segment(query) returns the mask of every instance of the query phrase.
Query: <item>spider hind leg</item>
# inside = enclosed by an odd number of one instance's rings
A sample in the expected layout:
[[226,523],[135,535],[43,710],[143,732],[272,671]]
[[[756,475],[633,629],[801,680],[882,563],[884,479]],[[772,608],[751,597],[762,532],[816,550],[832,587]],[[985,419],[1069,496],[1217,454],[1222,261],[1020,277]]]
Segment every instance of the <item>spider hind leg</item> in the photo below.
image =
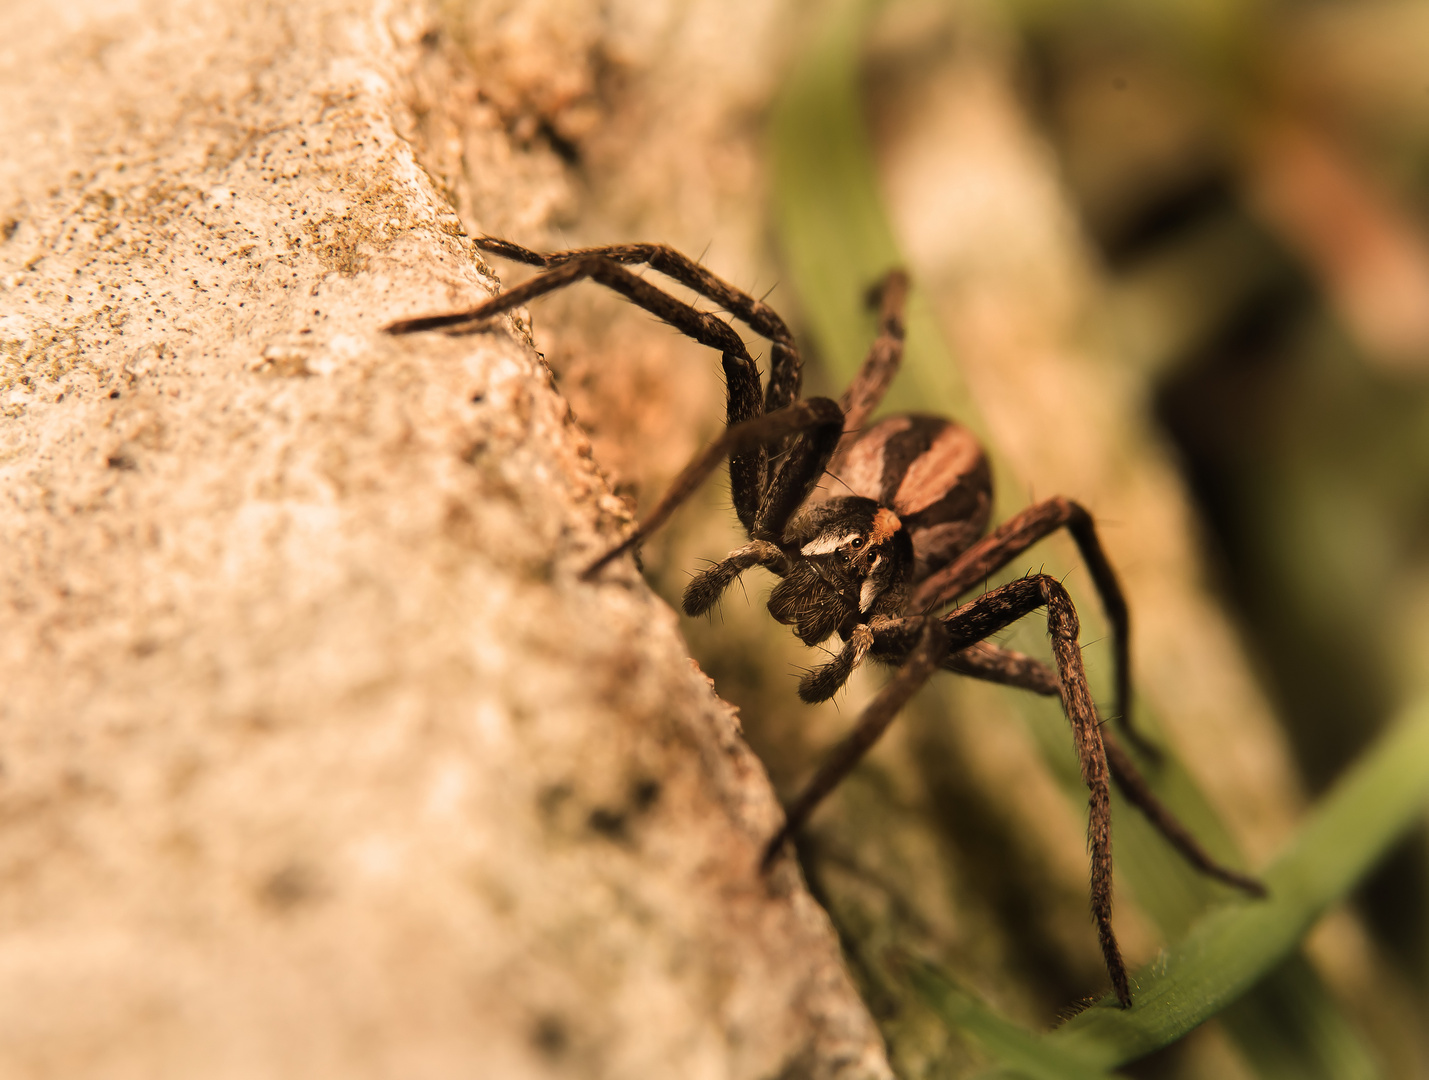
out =
[[1112,925],[1112,861],[1110,807],[1110,773],[1097,715],[1086,680],[1078,641],[1079,621],[1068,594],[1056,579],[1036,574],[997,588],[942,617],[918,616],[883,620],[875,631],[871,652],[902,662],[898,672],[862,714],[852,731],[833,749],[815,775],[788,807],[785,825],[766,851],[765,865],[772,861],[784,839],[799,828],[821,801],[855,767],[918,688],[953,655],[986,640],[991,635],[1039,608],[1045,608],[1063,708],[1070,724],[1089,799],[1090,899],[1104,960],[1117,997],[1123,1008],[1131,1005],[1128,975]]

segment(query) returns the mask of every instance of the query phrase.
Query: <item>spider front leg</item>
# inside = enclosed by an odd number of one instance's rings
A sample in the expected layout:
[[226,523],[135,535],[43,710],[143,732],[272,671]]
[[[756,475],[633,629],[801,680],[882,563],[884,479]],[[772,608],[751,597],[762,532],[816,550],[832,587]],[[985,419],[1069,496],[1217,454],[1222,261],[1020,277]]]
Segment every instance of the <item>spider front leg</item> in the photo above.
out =
[[1098,720],[1083,668],[1078,641],[1079,623],[1069,596],[1057,580],[1043,574],[1002,585],[943,617],[915,616],[883,621],[874,635],[871,654],[903,658],[899,673],[874,700],[848,736],[836,746],[804,791],[790,804],[785,825],[766,850],[765,865],[772,861],[784,840],[802,824],[821,800],[844,778],[871,747],[917,688],[952,656],[980,642],[1038,608],[1045,608],[1063,707],[1071,725],[1083,781],[1089,792],[1088,838],[1091,855],[1091,908],[1108,972],[1120,1004],[1129,1008],[1131,1000],[1126,970],[1111,923],[1112,879],[1109,769]]
[[792,334],[780,316],[768,305],[731,285],[677,250],[662,244],[643,243],[610,245],[542,254],[495,237],[479,237],[474,241],[478,248],[491,254],[530,265],[548,268],[587,258],[598,257],[623,265],[647,265],[715,303],[772,343],[771,367],[763,411],[770,412],[788,405],[798,397],[801,379],[801,360]]
[[[1137,808],[1176,850],[1200,872],[1255,897],[1265,897],[1268,893],[1261,882],[1216,860],[1195,838],[1191,832],[1155,794],[1132,758],[1107,728],[1102,728],[1102,738],[1112,779],[1129,803]],[[983,642],[952,655],[944,662],[943,668],[978,679],[1021,688],[1043,696],[1059,696],[1059,685],[1055,674],[1033,658]]]
[[[704,454],[680,477],[686,483],[681,499],[725,457],[729,458],[732,497],[741,523],[753,534],[770,491],[767,446],[813,428],[842,427],[842,415],[835,403],[822,399],[793,403],[766,415],[758,369],[740,336],[726,323],[666,293],[631,273],[615,259],[602,254],[569,253],[569,257],[533,278],[474,307],[459,311],[399,320],[385,327],[386,333],[399,334],[473,326],[551,292],[588,279],[607,286],[691,338],[720,352],[728,386],[726,437],[717,446],[717,453],[701,471]],[[545,265],[545,258],[506,242],[486,241],[487,249]],[[791,378],[797,383],[797,356],[791,344],[784,349],[793,365]],[[674,505],[668,498],[661,509],[667,515]],[[729,287],[701,270],[710,281]],[[627,543],[605,560],[632,546]]]
[[919,584],[910,602],[910,611],[929,612],[955,599],[1008,564],[1029,547],[1062,528],[1067,528],[1092,576],[1092,580],[1112,628],[1116,680],[1115,719],[1132,744],[1154,762],[1160,753],[1134,726],[1131,719],[1129,610],[1118,579],[1107,557],[1090,514],[1081,505],[1062,497],[1055,497],[1023,510],[965,551],[957,559]]
[[[548,268],[545,272],[474,307],[460,311],[400,320],[385,327],[388,333],[398,334],[474,325],[535,298],[587,278],[611,288],[696,341],[720,351],[728,385],[727,426],[724,434],[690,463],[635,533],[588,567],[583,576],[588,579],[659,526],[724,459],[728,457],[732,497],[738,517],[753,540],[778,542],[790,517],[812,492],[835,450],[845,424],[839,404],[827,399],[797,400],[800,361],[791,335],[776,313],[672,249],[659,245],[625,245],[545,255],[493,238],[482,238],[477,245],[493,253]],[[774,339],[775,369],[762,399],[759,372],[740,336],[723,321],[675,298],[626,270],[623,263],[646,263],[707,296],[722,302],[757,331]],[[782,459],[777,469],[770,469],[771,449]]]
[[588,580],[617,557],[636,546],[660,526],[728,456],[732,464],[740,452],[792,438],[792,446],[775,476],[769,482],[748,527],[754,539],[771,542],[780,536],[791,513],[804,501],[822,473],[842,431],[843,415],[836,403],[823,397],[798,401],[780,410],[730,427],[691,461],[671,485],[658,504],[627,539],[593,562],[583,575]]
[[1112,926],[1112,857],[1109,770],[1098,719],[1082,663],[1078,639],[1079,621],[1069,595],[1057,580],[1047,575],[1035,575],[994,590],[944,617],[951,648],[958,650],[977,642],[1041,606],[1045,608],[1064,712],[1071,725],[1083,782],[1089,793],[1090,902],[1106,966],[1120,1005],[1129,1009],[1131,998],[1125,965]]
[[[698,310],[637,277],[614,260],[600,255],[584,255],[565,261],[527,281],[476,306],[459,311],[394,321],[383,329],[390,335],[473,326],[546,294],[587,279],[605,285],[694,340],[720,352],[728,386],[726,423],[729,429],[762,416],[761,387],[759,372],[742,339],[730,326],[714,316]],[[746,529],[752,529],[766,486],[766,442],[754,435],[723,451],[730,457],[731,490],[737,513]],[[515,245],[504,245],[507,254],[518,252],[541,258]]]

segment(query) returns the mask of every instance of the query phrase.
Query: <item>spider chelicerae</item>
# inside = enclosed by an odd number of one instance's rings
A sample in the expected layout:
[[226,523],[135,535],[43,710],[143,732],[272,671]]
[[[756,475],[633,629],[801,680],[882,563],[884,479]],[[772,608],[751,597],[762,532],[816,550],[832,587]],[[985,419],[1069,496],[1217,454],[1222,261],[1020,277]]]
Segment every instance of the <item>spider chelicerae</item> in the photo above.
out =
[[[542,268],[543,273],[470,309],[393,322],[388,333],[468,328],[586,278],[610,288],[720,355],[727,382],[727,425],[721,436],[694,458],[632,535],[585,570],[588,578],[647,537],[727,458],[733,506],[750,542],[693,577],[682,602],[689,615],[705,614],[744,571],[760,565],[780,578],[767,601],[770,613],[811,647],[837,636],[843,645],[831,661],[805,674],[798,691],[808,703],[830,699],[867,658],[896,670],[788,807],[785,824],[769,842],[762,863],[766,869],[823,798],[849,773],[925,681],[940,669],[1062,698],[1088,791],[1091,909],[1111,982],[1123,1008],[1132,1004],[1127,975],[1112,925],[1111,780],[1195,868],[1253,895],[1265,894],[1260,883],[1215,861],[1154,794],[1118,738],[1100,726],[1077,644],[1080,621],[1061,582],[1039,572],[957,602],[1034,543],[1065,527],[1078,547],[1112,627],[1116,666],[1116,716],[1128,741],[1140,742],[1129,721],[1129,615],[1122,591],[1087,510],[1063,497],[1044,499],[988,532],[992,479],[984,451],[969,430],[943,417],[901,413],[867,424],[901,363],[906,276],[895,270],[876,289],[880,331],[863,365],[840,400],[800,397],[801,359],[793,336],[778,313],[669,247],[653,244],[618,245],[544,254],[485,236],[475,246],[492,255]],[[671,295],[626,268],[645,265],[714,303],[772,344],[767,385],[740,335],[726,322]],[[1045,610],[1055,668],[989,642],[991,636],[1039,608]]]

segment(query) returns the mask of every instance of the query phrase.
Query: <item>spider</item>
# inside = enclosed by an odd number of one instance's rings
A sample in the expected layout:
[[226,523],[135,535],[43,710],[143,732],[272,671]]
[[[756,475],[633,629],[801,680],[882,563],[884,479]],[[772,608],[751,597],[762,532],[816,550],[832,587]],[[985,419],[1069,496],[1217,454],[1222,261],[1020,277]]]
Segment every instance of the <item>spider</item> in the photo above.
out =
[[[684,593],[683,609],[692,616],[708,612],[743,572],[760,565],[780,578],[768,598],[768,611],[810,647],[837,636],[843,645],[832,660],[806,673],[798,688],[803,701],[830,699],[866,659],[897,669],[786,810],[786,822],[766,846],[762,867],[767,870],[815,808],[859,762],[917,690],[939,669],[1062,698],[1089,795],[1090,905],[1110,979],[1121,1007],[1132,1004],[1127,974],[1112,925],[1110,780],[1199,871],[1256,896],[1265,895],[1260,883],[1216,862],[1157,798],[1118,739],[1102,728],[1087,683],[1078,644],[1079,618],[1059,580],[1038,572],[957,602],[1032,544],[1065,528],[1079,549],[1113,629],[1118,719],[1128,740],[1141,742],[1129,720],[1129,616],[1124,596],[1087,510],[1060,496],[1035,503],[988,533],[992,478],[985,454],[971,431],[944,417],[898,414],[867,424],[901,363],[906,275],[895,270],[870,294],[879,307],[879,333],[865,361],[841,399],[800,398],[801,360],[794,338],[778,313],[670,247],[656,244],[617,245],[542,254],[494,237],[474,240],[480,250],[545,271],[468,310],[402,320],[384,327],[388,333],[477,328],[483,321],[586,278],[606,286],[720,355],[727,382],[727,425],[721,436],[692,460],[641,524],[584,571],[587,579],[651,534],[727,458],[733,506],[750,542],[694,576]],[[644,264],[709,300],[772,344],[767,385],[740,335],[728,323],[670,295],[626,268]],[[1044,609],[1056,669],[987,641],[989,637],[1037,609]],[[819,487],[826,472],[836,483]]]

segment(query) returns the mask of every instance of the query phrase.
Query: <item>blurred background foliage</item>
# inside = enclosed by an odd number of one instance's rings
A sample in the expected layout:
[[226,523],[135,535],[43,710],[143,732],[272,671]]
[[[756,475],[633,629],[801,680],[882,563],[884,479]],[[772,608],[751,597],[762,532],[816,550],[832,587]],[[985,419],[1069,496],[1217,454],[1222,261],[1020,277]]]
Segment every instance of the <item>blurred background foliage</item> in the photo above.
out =
[[[1322,792],[1425,678],[1429,588],[1429,339],[1429,7],[1417,3],[1029,4],[1018,12],[1027,93],[1063,166],[1063,175],[1112,281],[1112,311],[1138,359],[1154,369],[1155,414],[1172,440],[1205,523],[1219,589],[1236,617],[1281,717],[1309,792]],[[1426,847],[1423,830],[1405,841],[1360,891],[1359,907],[1405,977],[1422,995],[1429,973]]]
[[[1429,131],[1429,7],[1411,3],[1184,4],[1027,5],[1020,13],[1026,85],[1113,284],[1112,311],[1138,359],[1155,369],[1155,413],[1174,443],[1212,540],[1218,585],[1242,624],[1279,709],[1309,790],[1321,792],[1425,676],[1426,554],[1429,550]],[[1361,897],[1371,921],[1421,988],[1427,975],[1424,848],[1422,838],[1407,841]]]
[[[1139,716],[1171,753],[1152,779],[1214,851],[1259,870],[1272,863],[1314,804],[1429,684],[1429,6],[1418,0],[1166,0],[973,0],[684,0],[475,0],[452,8],[455,31],[476,70],[481,102],[529,142],[544,198],[516,211],[471,179],[451,184],[470,227],[547,247],[653,238],[677,244],[784,311],[809,347],[808,392],[837,393],[872,338],[861,292],[894,262],[914,272],[908,362],[893,404],[956,415],[986,438],[998,475],[998,517],[1057,492],[1092,507],[1132,601]],[[1083,796],[1057,704],[948,677],[937,681],[811,825],[799,848],[811,886],[828,908],[901,1076],[968,1075],[994,1063],[1022,1075],[1059,1075],[1067,1060],[991,1052],[986,1039],[1049,1028],[1106,989],[1086,906]],[[1354,897],[1233,1007],[1126,1072],[1155,1077],[1429,1076],[1429,839],[1420,824],[1359,884]],[[592,290],[555,297],[536,313],[537,337],[620,489],[644,506],[720,420],[720,390],[710,356]],[[685,622],[694,655],[742,712],[747,736],[787,795],[855,716],[879,677],[864,673],[841,699],[816,710],[798,704],[792,676],[818,660],[763,613],[764,583],[754,575],[713,620]],[[1138,819],[1117,811],[1118,932],[1133,964],[1149,963],[1233,897],[1191,874]],[[673,601],[693,567],[739,543],[724,491],[713,488],[645,551],[651,581]],[[1080,607],[1089,670],[1103,704],[1110,675],[1099,612],[1070,545],[1054,539],[1008,570],[1064,575]],[[1004,642],[1042,656],[1044,629],[1034,619]],[[910,983],[907,955],[936,965]]]

